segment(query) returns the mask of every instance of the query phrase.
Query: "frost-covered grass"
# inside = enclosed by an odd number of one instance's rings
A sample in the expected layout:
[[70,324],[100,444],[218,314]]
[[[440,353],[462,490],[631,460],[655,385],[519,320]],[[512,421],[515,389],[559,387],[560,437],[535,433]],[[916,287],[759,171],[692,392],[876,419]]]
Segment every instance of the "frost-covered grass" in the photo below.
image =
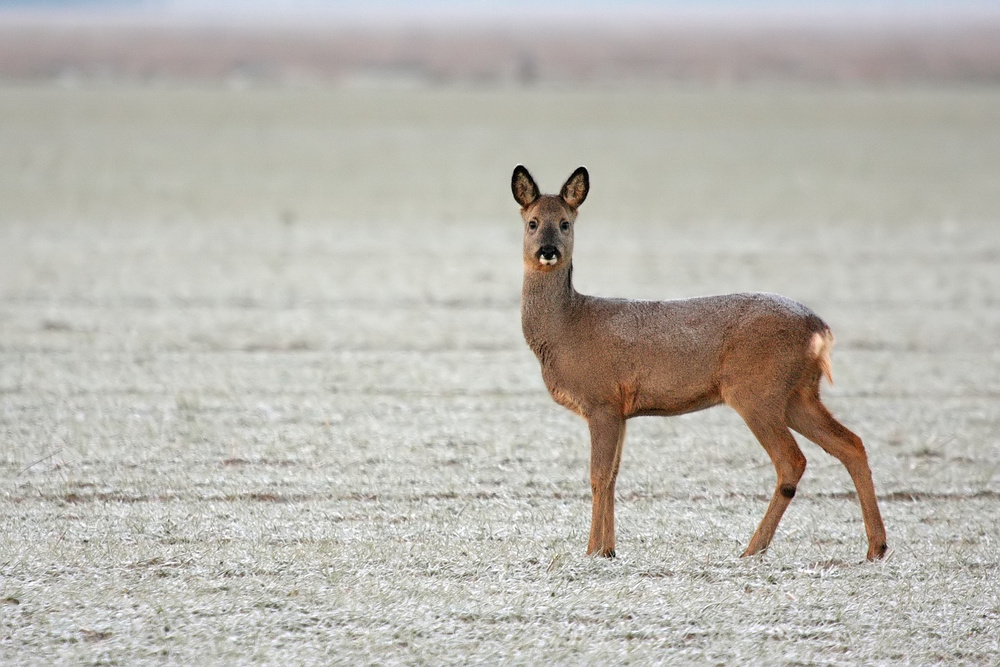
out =
[[[518,663],[697,662],[782,664],[995,663],[1000,652],[1000,355],[999,133],[1000,96],[992,91],[726,91],[600,92],[67,89],[5,86],[0,98],[0,663]],[[861,563],[867,545],[847,471],[815,446],[803,443],[810,466],[767,556],[739,560],[774,485],[771,464],[737,416],[725,410],[631,422],[618,490],[618,560],[584,557],[590,512],[585,425],[548,399],[519,329],[519,222],[507,189],[510,168],[520,160],[552,189],[579,163],[589,164],[595,183],[578,225],[577,284],[584,291],[652,298],[748,289],[780,291],[814,306],[839,337],[827,404],[866,440],[893,552],[884,563]]]

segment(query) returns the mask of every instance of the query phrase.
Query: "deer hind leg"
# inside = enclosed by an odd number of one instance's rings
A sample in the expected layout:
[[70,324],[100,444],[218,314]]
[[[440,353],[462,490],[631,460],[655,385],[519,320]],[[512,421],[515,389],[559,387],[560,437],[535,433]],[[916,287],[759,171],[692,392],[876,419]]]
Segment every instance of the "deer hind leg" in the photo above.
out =
[[818,445],[843,463],[847,469],[856,488],[862,511],[869,546],[867,560],[881,559],[887,552],[886,532],[879,508],[865,449],[861,439],[835,419],[821,402],[817,386],[794,393],[787,408],[787,424]]
[[591,460],[590,473],[593,498],[592,521],[587,554],[615,558],[614,496],[615,485],[620,463],[625,433],[625,423],[623,418],[616,414],[608,413],[591,415],[588,419],[591,438]]
[[768,454],[775,468],[777,479],[776,486],[764,516],[741,557],[757,554],[766,550],[772,539],[783,515],[795,494],[797,485],[803,474],[806,466],[806,460],[780,413],[774,415],[771,410],[745,409],[738,405],[733,405]]

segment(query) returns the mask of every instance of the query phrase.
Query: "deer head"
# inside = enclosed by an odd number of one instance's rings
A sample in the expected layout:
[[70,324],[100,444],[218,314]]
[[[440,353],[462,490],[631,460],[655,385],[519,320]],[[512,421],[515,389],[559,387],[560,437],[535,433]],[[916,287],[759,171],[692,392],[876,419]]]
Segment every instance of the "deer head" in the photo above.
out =
[[586,198],[589,190],[589,175],[585,167],[577,168],[561,188],[559,195],[542,195],[532,177],[525,167],[518,165],[514,170],[511,183],[514,199],[520,204],[524,228],[523,255],[525,267],[533,270],[550,271],[570,264],[573,250],[573,230],[578,208]]

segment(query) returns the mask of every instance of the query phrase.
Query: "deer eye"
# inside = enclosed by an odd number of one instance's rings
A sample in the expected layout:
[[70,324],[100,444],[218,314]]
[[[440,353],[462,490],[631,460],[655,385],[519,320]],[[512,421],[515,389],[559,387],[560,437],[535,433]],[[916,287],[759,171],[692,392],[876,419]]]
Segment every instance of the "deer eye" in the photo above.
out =
[[569,232],[571,226],[569,222],[565,220],[563,220],[560,224],[560,228],[562,232]]
[[533,231],[537,229],[538,225],[538,221],[533,219],[529,221],[527,226],[530,231]]

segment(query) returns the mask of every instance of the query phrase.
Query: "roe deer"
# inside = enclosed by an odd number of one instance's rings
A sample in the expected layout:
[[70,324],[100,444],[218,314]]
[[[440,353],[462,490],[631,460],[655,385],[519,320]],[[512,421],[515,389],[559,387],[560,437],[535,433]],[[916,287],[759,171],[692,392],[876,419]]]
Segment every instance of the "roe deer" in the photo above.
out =
[[580,295],[572,285],[572,259],[575,218],[589,191],[589,173],[580,166],[563,185],[559,195],[542,195],[528,171],[519,164],[513,171],[511,186],[524,222],[523,253],[524,271],[521,310],[523,334],[540,363],[543,380],[555,401],[587,420],[591,439],[590,475],[593,497],[592,521],[587,554],[615,557],[614,490],[622,453],[626,419],[643,415],[677,415],[726,403],[741,416],[772,460],[778,479],[768,509],[742,556],[754,555],[767,549],[807,464],[789,426],[844,463],[856,487],[868,540],[867,560],[881,559],[887,551],[886,537],[863,442],[830,414],[820,400],[819,385],[822,375],[832,382],[830,360],[833,336],[828,326],[808,308],[783,296],[765,293],[745,293],[665,301],[640,301]]

